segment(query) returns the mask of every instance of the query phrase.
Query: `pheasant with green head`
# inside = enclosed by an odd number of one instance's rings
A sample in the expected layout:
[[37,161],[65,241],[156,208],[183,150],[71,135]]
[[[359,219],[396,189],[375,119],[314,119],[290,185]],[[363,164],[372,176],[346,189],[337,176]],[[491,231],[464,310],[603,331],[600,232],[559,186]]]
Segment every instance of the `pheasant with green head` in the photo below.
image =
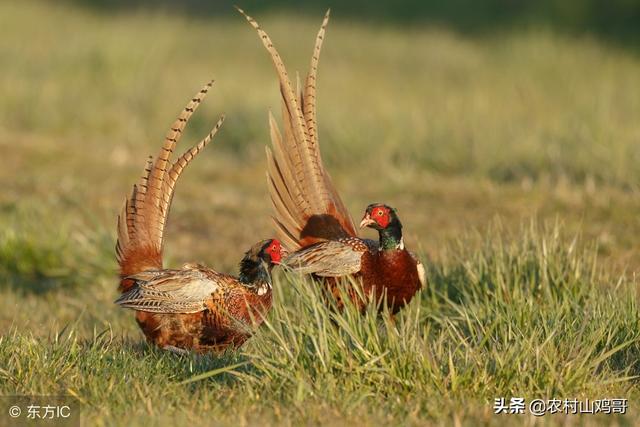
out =
[[[316,114],[316,86],[318,61],[329,17],[328,11],[316,38],[309,72],[301,87],[293,88],[283,61],[270,38],[253,19],[239,10],[257,31],[275,66],[279,80],[282,103],[282,119],[284,130],[282,134],[274,117],[269,115],[272,149],[267,148],[268,186],[275,214],[273,218],[278,236],[290,254],[282,263],[297,273],[312,275],[326,285],[334,296],[339,297],[337,284],[342,277],[353,276],[361,279],[365,296],[384,297],[391,311],[395,313],[408,303],[425,283],[425,273],[422,263],[404,247],[401,224],[396,210],[384,204],[374,204],[367,207],[361,226],[375,228],[379,233],[379,242],[358,237],[352,220],[322,163],[319,147]],[[366,302],[356,298],[356,291],[348,293],[362,307]]]

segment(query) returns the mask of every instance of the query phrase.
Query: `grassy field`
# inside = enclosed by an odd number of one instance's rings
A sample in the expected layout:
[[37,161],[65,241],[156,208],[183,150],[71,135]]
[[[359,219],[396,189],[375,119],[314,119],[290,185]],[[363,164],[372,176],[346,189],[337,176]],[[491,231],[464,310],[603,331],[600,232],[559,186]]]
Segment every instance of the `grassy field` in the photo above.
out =
[[[327,35],[319,76],[319,127],[323,158],[354,218],[372,201],[384,201],[400,210],[408,245],[427,262],[429,287],[395,323],[370,315],[362,319],[349,310],[338,317],[319,303],[313,285],[279,275],[276,279],[276,303],[267,323],[243,349],[220,357],[178,357],[146,346],[130,312],[116,308],[115,219],[124,198],[142,170],[146,156],[156,152],[169,125],[190,97],[210,78],[216,78],[214,89],[192,121],[182,147],[204,135],[223,111],[228,119],[215,141],[181,177],[168,226],[167,265],[197,260],[224,271],[234,271],[242,253],[257,239],[272,235],[264,174],[264,145],[268,143],[267,107],[279,111],[278,86],[270,62],[252,29],[237,15],[203,19],[147,10],[108,13],[45,2],[0,2],[0,147],[2,154],[0,209],[0,394],[71,394],[81,402],[85,425],[235,425],[300,424],[375,425],[637,424],[640,393],[640,332],[636,272],[640,267],[640,62],[639,52],[608,44],[593,37],[564,35],[541,27],[465,36],[443,27],[376,25],[333,16]],[[628,416],[493,416],[493,398],[515,396],[534,398],[629,398]],[[256,16],[271,35],[291,70],[305,71],[320,19],[283,14]],[[203,378],[220,367],[225,372]]]

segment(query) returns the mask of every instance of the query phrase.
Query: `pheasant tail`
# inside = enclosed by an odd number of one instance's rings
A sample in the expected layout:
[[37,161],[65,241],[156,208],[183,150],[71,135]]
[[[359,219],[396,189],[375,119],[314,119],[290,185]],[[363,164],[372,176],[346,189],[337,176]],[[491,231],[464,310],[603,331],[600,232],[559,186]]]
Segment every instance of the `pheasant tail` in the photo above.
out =
[[155,160],[150,156],[143,174],[138,184],[134,185],[131,195],[124,203],[118,219],[118,238],[116,246],[116,253],[122,279],[120,285],[122,291],[129,289],[133,283],[124,277],[146,270],[162,268],[163,233],[176,182],[183,170],[198,153],[211,141],[224,121],[224,116],[221,116],[216,125],[207,136],[172,163],[170,157],[181,137],[187,123],[206,95],[214,82],[210,81],[190,101],[169,129],[161,149]]
[[309,72],[304,82],[304,87],[301,92],[299,82],[295,93],[283,62],[269,37],[261,28],[255,20],[237,8],[257,31],[275,66],[279,80],[282,103],[282,116],[284,132],[280,133],[277,124],[271,113],[269,117],[272,149],[267,148],[267,181],[270,195],[275,212],[274,221],[280,239],[289,250],[295,250],[320,241],[356,235],[353,221],[336,191],[329,175],[324,168],[319,150],[316,114],[316,83],[318,64],[321,48],[329,18],[329,10],[325,15],[322,25],[317,35]]

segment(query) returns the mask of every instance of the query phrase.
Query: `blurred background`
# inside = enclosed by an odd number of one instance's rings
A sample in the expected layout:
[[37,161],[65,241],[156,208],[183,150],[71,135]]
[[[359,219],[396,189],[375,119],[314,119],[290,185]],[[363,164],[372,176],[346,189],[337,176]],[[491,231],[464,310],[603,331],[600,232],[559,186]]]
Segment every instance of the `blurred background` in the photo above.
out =
[[[558,222],[570,233],[580,233],[598,246],[603,262],[620,271],[636,272],[640,258],[640,2],[631,0],[505,0],[300,2],[251,0],[238,3],[269,32],[291,72],[305,74],[316,34],[326,8],[333,8],[320,64],[318,90],[319,131],[324,161],[353,216],[359,217],[369,202],[384,201],[400,210],[408,244],[434,263],[447,256],[447,245],[466,236],[513,231],[530,222]],[[90,310],[111,302],[116,295],[115,224],[121,204],[142,171],[146,157],[158,151],[167,128],[195,92],[209,79],[216,78],[214,89],[193,118],[179,147],[185,149],[207,133],[223,111],[228,118],[216,139],[184,173],[178,185],[166,237],[168,266],[184,261],[201,261],[231,273],[242,254],[256,239],[272,235],[269,217],[271,209],[266,192],[264,146],[268,144],[267,112],[270,107],[279,118],[279,94],[275,72],[255,32],[227,1],[130,1],[118,0],[16,1],[0,1],[0,145],[3,163],[0,173],[0,280],[0,328],[14,324],[38,326],[51,320],[42,310],[56,309],[56,322],[71,321],[81,309],[88,309],[91,322],[118,324],[122,318],[115,310]],[[127,317],[122,328],[136,328]]]
[[[343,18],[372,24],[379,23],[395,25],[440,25],[464,33],[492,32],[522,26],[545,26],[559,31],[580,34],[588,33],[619,42],[635,44],[639,33],[640,7],[636,0],[541,0],[537,1],[519,0],[485,0],[481,1],[465,0],[438,1],[430,0],[369,1],[355,0],[344,2],[273,0],[266,1],[248,0],[238,5],[258,13],[269,12],[291,13],[311,17],[323,12],[330,7]],[[229,1],[183,0],[178,2],[166,0],[66,0],[73,4],[108,12],[137,9],[161,10],[197,17],[225,16],[235,14],[231,6],[237,3]]]

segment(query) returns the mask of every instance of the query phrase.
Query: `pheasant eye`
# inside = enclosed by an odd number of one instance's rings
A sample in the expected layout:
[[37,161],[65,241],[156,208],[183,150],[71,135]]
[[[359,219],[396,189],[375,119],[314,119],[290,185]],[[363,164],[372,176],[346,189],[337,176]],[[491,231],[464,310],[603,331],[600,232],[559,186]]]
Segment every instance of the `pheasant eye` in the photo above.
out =
[[278,241],[273,241],[266,250],[267,253],[271,254],[274,252],[278,253],[280,250],[280,245]]
[[383,211],[382,210],[378,210],[377,212],[378,216],[382,216],[383,215]]

